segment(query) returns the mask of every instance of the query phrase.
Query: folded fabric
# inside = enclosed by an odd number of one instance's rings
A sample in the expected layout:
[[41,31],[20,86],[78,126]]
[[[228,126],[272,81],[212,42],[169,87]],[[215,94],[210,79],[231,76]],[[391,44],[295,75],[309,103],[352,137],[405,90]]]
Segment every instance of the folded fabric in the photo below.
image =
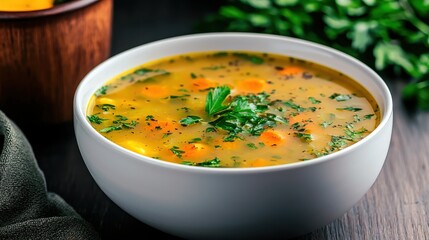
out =
[[55,194],[47,192],[45,180],[43,174],[37,165],[36,160],[29,143],[17,126],[12,122],[0,110],[0,220],[0,239],[98,239],[99,237],[89,224],[84,221],[62,198]]

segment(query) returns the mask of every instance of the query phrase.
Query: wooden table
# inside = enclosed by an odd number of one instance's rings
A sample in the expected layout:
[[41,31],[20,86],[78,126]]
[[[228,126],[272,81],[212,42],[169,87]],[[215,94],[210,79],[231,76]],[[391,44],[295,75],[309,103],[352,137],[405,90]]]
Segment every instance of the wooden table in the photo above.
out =
[[[379,178],[364,198],[343,216],[330,224],[298,239],[429,239],[429,112],[409,112],[400,100],[400,91],[404,84],[402,81],[385,78],[394,97],[394,129],[389,154]],[[174,238],[136,220],[116,206],[98,187],[90,175],[81,158],[74,135],[72,123],[66,123],[61,125],[32,127],[21,126],[30,140],[41,167],[45,174],[49,190],[59,194],[93,225],[103,239],[132,239],[131,236],[159,238],[163,237]],[[115,1],[113,43],[112,50],[113,54],[147,42],[168,37],[192,33],[192,25],[206,13],[215,9],[215,4],[208,1],[188,0],[154,0],[149,6],[147,1]]]

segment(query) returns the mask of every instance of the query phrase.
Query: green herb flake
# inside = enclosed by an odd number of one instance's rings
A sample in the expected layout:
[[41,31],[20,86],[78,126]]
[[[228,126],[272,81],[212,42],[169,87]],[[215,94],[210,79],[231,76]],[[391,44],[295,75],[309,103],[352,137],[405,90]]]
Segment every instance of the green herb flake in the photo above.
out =
[[145,75],[149,73],[154,73],[158,75],[158,74],[161,75],[166,75],[171,73],[167,71],[162,69],[152,69],[146,68],[142,68],[140,69],[136,69],[138,70],[134,71],[134,74],[141,75]]
[[301,112],[305,111],[305,108],[302,107],[294,103],[293,100],[289,100],[283,103],[283,104],[288,107],[293,109],[299,112]]
[[355,123],[362,121],[362,120],[358,114],[354,114],[356,115],[353,115],[353,118]]
[[216,129],[213,127],[208,127],[208,129],[207,127],[205,131],[208,132],[216,132]]
[[295,135],[296,136],[300,138],[306,142],[311,142],[313,139],[312,135],[307,133],[300,132],[296,132],[294,133]]
[[147,115],[145,118],[146,121],[155,121],[155,119],[153,115]]
[[332,150],[337,150],[342,149],[347,146],[347,144],[343,137],[339,136],[331,136],[331,141],[327,144],[332,147]]
[[89,121],[93,123],[100,124],[104,121],[108,119],[100,118],[97,114],[93,114],[95,115],[87,116],[87,117]]
[[216,66],[203,67],[202,70],[210,70],[215,71],[220,69],[224,69],[225,67],[226,66],[218,65],[220,66],[214,65]]
[[208,167],[215,168],[221,167],[221,163],[219,159],[217,157],[211,160],[208,160],[203,162],[197,163],[189,161],[183,161],[182,164],[190,166]]
[[116,106],[111,104],[102,104],[100,105],[96,105],[96,106],[106,112],[110,110],[110,109],[115,110],[116,108]]
[[182,154],[186,152],[182,150],[177,146],[173,146],[173,147],[169,149],[172,153],[176,155],[177,157],[182,158]]
[[330,124],[331,126],[333,122],[327,121],[323,121],[320,125],[321,127],[326,128],[330,126]]
[[357,130],[355,130],[353,124],[349,123],[350,124],[347,124],[344,130],[346,134],[347,138],[347,140],[351,141],[355,141],[361,139],[365,135],[363,134],[368,132],[368,130],[364,128],[363,127]]
[[228,52],[220,51],[222,52],[217,52],[212,55],[215,57],[223,57],[228,56]]
[[369,115],[364,115],[364,119],[367,120],[371,119],[374,115],[375,117],[375,114],[367,114]]
[[95,92],[95,96],[97,96],[97,97],[102,95],[106,95],[107,91],[109,87],[108,85],[105,85],[101,87]]
[[355,112],[363,110],[362,109],[362,108],[347,106],[348,107],[338,108],[335,109],[339,110],[343,110]]
[[258,149],[258,147],[253,143],[247,143],[246,146],[252,149]]
[[121,130],[122,128],[122,126],[118,125],[117,126],[113,125],[114,126],[110,126],[102,129],[99,131],[103,133],[108,133],[112,131]]
[[108,133],[114,131],[125,129],[133,129],[138,123],[137,121],[133,120],[129,121],[131,122],[125,122],[129,119],[127,117],[120,115],[115,115],[115,120],[111,121],[114,125],[109,126],[100,130],[100,132],[104,133]]
[[180,120],[181,125],[183,126],[187,126],[201,122],[203,120],[200,117],[196,116],[188,116]]
[[317,104],[321,103],[321,101],[314,98],[314,97],[310,97],[308,98],[309,100],[312,104]]
[[171,95],[168,97],[167,98],[173,99],[177,99],[186,100],[189,96],[190,98],[190,94],[184,94],[180,95]]
[[264,60],[262,58],[255,55],[253,55],[245,53],[233,53],[233,56],[249,61],[253,63],[254,64],[259,65],[264,63]]
[[196,79],[197,77],[198,76],[194,73],[190,73],[190,75],[192,79]]
[[164,133],[162,137],[163,139],[168,137],[169,136],[173,134],[170,132],[166,132],[168,133]]
[[203,140],[200,138],[195,138],[191,139],[188,143],[195,143],[200,142]]
[[351,95],[345,94],[341,94],[335,93],[333,94],[328,98],[333,99],[334,99],[339,102],[350,100],[352,98]]

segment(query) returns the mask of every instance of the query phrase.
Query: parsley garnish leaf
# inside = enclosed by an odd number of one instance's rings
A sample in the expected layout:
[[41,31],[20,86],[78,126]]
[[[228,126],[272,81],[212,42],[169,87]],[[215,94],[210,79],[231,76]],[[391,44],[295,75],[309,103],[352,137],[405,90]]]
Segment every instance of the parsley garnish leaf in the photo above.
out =
[[230,93],[230,91],[229,87],[225,86],[220,86],[222,87],[217,87],[213,89],[211,89],[208,93],[206,100],[205,110],[208,114],[210,116],[214,115],[229,107],[227,105],[223,105],[227,97]]

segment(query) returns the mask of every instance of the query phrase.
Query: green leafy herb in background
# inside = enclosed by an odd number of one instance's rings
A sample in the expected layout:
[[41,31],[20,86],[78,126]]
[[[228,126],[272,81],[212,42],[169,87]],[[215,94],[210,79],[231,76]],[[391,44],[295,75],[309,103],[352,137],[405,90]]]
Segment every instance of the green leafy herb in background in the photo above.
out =
[[429,1],[417,0],[280,0],[234,0],[225,2],[216,14],[208,15],[201,26],[202,31],[225,31],[258,32],[291,36],[313,41],[333,47],[361,59],[379,71],[393,72],[398,75],[405,74],[413,79],[403,90],[403,98],[408,101],[415,101],[420,109],[429,109]]

